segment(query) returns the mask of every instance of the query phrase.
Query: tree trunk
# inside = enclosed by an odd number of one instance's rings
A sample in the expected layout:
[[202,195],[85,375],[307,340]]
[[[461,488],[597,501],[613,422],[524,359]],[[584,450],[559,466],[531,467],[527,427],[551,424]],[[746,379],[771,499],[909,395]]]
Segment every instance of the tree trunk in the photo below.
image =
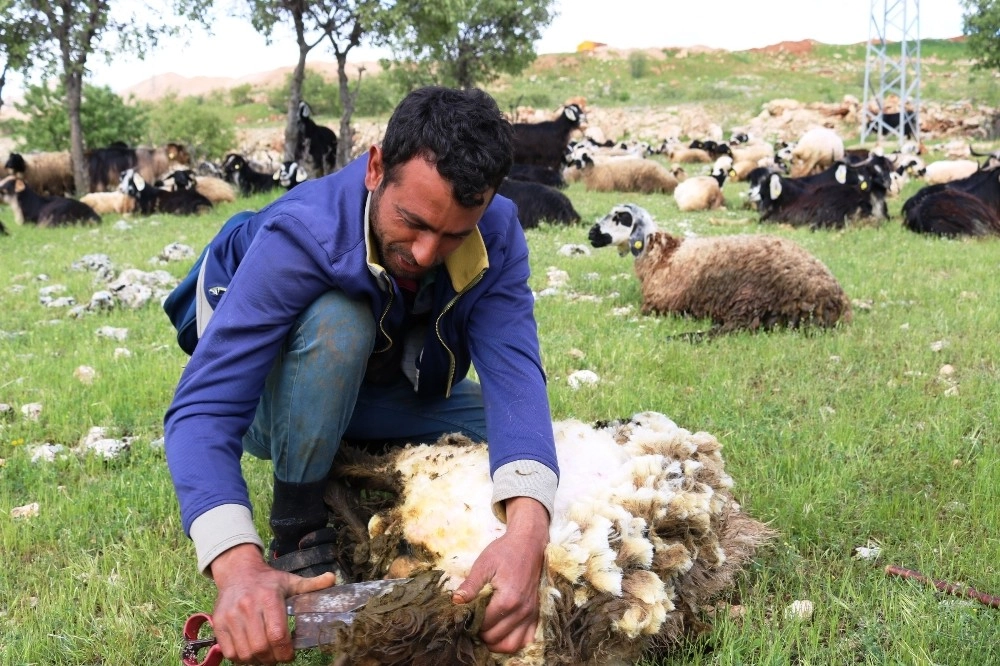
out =
[[305,30],[302,7],[300,3],[292,11],[299,51],[298,61],[291,77],[283,153],[283,161],[293,161],[297,159],[297,150],[300,138],[299,106],[302,99],[302,88],[304,80],[307,55],[311,48],[305,41]]
[[89,192],[89,176],[84,151],[84,138],[80,114],[82,95],[82,75],[76,71],[69,71],[65,76],[66,106],[68,114],[70,134],[70,152],[73,169],[75,187],[77,195],[81,196]]
[[353,149],[353,134],[350,123],[355,108],[355,104],[364,69],[363,67],[359,68],[358,79],[358,87],[352,92],[349,86],[349,81],[346,71],[347,52],[342,53],[337,52],[339,92],[342,109],[337,146],[336,166],[338,170],[350,162]]

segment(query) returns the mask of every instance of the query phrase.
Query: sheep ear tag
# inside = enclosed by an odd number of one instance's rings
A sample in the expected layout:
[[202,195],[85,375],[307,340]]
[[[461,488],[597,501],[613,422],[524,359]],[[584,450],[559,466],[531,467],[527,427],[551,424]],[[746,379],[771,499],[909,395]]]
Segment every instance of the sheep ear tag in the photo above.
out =
[[771,177],[769,185],[769,189],[770,197],[772,200],[776,199],[780,196],[782,189],[780,178],[776,174]]
[[846,184],[846,177],[847,169],[846,165],[842,164],[837,167],[835,174],[835,180],[840,184]]
[[631,253],[636,256],[641,253],[644,247],[644,240],[640,239],[635,239],[631,244]]

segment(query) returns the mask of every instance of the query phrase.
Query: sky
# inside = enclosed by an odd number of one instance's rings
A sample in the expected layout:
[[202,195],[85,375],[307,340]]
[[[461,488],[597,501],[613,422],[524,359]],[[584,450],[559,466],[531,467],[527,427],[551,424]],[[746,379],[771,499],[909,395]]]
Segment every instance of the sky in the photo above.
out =
[[[612,0],[556,0],[557,18],[545,29],[536,45],[537,54],[573,52],[581,41],[590,40],[621,48],[705,46],[736,51],[782,42],[813,39],[827,44],[853,44],[879,37],[872,25],[885,26],[884,37],[891,41],[903,36],[904,11],[911,12],[920,4],[919,27],[914,31],[922,38],[947,38],[962,35],[962,0],[763,0],[752,4],[742,0]],[[221,16],[215,23],[211,37],[199,29],[191,31],[184,37],[165,41],[142,61],[126,54],[107,64],[97,58],[92,61],[90,83],[109,86],[117,92],[158,74],[175,73],[185,76],[238,77],[296,64],[297,50],[291,31],[279,34],[271,46],[244,20]],[[363,46],[351,50],[348,60],[354,62],[375,60],[387,53]],[[320,45],[310,52],[307,61],[335,61],[329,50]],[[169,6],[169,0],[147,0],[148,4]],[[18,78],[8,76],[12,89],[23,84]],[[907,25],[914,26],[913,18],[906,16]]]

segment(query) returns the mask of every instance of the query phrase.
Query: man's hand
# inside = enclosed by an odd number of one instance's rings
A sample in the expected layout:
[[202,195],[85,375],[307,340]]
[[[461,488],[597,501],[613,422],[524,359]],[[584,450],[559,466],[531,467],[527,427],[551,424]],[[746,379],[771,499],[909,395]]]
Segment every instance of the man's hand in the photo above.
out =
[[305,578],[271,568],[262,558],[260,550],[254,544],[242,544],[225,551],[211,562],[210,570],[219,590],[213,614],[213,626],[216,638],[225,658],[237,663],[271,664],[291,661],[296,657],[289,630],[285,601],[287,597],[329,587],[335,583],[335,575],[330,572],[314,578]]
[[505,534],[494,541],[478,556],[467,578],[454,593],[453,602],[460,603],[471,601],[488,582],[493,586],[493,592],[487,607],[480,637],[491,651],[501,653],[514,653],[533,641],[539,616],[539,588],[545,548],[548,542],[549,519],[548,512],[541,503],[529,497],[516,497],[506,500],[507,528]]

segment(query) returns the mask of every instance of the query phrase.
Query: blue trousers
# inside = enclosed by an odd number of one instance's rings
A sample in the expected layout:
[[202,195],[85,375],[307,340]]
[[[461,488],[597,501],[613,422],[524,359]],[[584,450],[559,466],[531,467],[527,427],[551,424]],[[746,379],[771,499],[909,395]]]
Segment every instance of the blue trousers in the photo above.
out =
[[272,460],[275,477],[287,483],[307,483],[326,478],[342,439],[424,443],[436,441],[442,434],[459,432],[476,441],[486,441],[485,414],[480,385],[466,378],[457,384],[447,399],[442,395],[431,398],[419,397],[401,370],[396,383],[372,385],[364,381],[367,362],[376,341],[376,326],[369,303],[350,300],[341,291],[329,291],[318,299],[297,318],[269,374],[253,422],[243,438],[244,450],[257,457]]

